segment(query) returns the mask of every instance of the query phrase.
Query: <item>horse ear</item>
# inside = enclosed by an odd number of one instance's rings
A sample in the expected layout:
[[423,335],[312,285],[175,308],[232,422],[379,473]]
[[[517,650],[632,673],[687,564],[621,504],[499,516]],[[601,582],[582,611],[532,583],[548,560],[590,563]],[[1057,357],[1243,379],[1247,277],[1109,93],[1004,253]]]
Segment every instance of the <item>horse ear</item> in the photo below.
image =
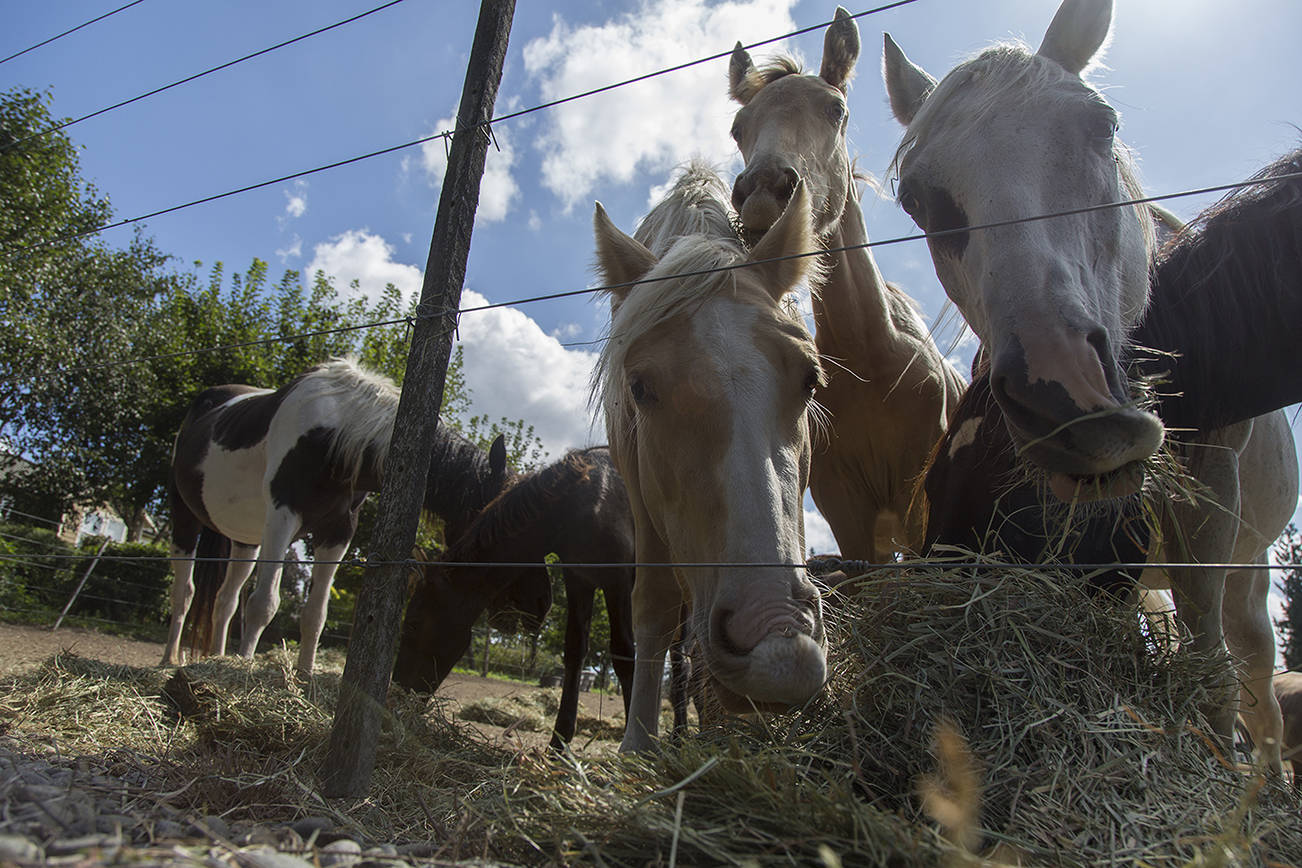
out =
[[507,466],[507,455],[504,438],[504,435],[500,434],[491,442],[489,453],[489,463],[491,472],[497,477],[505,476]]
[[1037,53],[1041,56],[1056,62],[1069,72],[1080,75],[1101,52],[1110,35],[1113,12],[1113,0],[1064,0],[1047,29],[1044,39]]
[[884,43],[882,65],[883,77],[893,114],[902,125],[908,126],[936,86],[936,80],[920,67],[910,61],[888,33],[884,33]]
[[775,298],[779,300],[809,274],[816,264],[817,256],[797,256],[818,250],[812,226],[810,198],[803,178],[797,184],[782,214],[751,251],[750,259],[760,264],[746,270],[759,272],[759,277]]
[[597,252],[598,266],[607,284],[624,284],[611,290],[616,302],[622,302],[635,282],[648,273],[656,264],[658,260],[645,246],[616,227],[610,219],[603,206],[598,202],[595,207],[594,220],[594,230]]
[[743,105],[747,104],[754,96],[758,89],[753,84],[751,74],[754,70],[754,65],[750,56],[739,40],[735,46],[731,56],[729,67],[729,91],[732,98]]
[[834,21],[826,31],[820,75],[827,83],[845,92],[852,77],[861,48],[859,28],[845,7],[837,6]]

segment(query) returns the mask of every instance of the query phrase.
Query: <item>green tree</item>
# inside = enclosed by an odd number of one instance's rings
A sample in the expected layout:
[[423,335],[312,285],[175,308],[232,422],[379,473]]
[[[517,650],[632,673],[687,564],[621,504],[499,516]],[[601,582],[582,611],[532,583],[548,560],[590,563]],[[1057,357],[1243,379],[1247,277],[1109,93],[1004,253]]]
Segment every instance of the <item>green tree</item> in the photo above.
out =
[[[1280,639],[1281,650],[1286,668],[1296,671],[1302,671],[1302,566],[1294,566],[1282,571],[1275,586],[1284,595],[1283,616],[1275,621]],[[1274,547],[1274,554],[1277,561],[1282,564],[1302,565],[1302,540],[1296,527],[1290,523]]]

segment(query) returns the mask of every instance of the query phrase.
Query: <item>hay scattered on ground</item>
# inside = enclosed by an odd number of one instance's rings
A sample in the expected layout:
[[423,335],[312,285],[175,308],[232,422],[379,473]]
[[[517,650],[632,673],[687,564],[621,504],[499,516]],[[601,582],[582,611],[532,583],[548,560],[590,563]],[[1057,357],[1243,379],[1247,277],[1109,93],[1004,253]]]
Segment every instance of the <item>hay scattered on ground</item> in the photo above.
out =
[[[1302,802],[1277,782],[1262,785],[1219,755],[1198,709],[1217,693],[1224,660],[1158,653],[1139,629],[1133,609],[1084,597],[1076,579],[1023,570],[932,569],[866,577],[856,598],[840,601],[831,623],[833,672],[826,694],[799,713],[732,720],[643,757],[619,757],[584,746],[562,758],[536,747],[510,750],[451,718],[443,701],[392,689],[371,794],[361,800],[324,800],[315,790],[339,688],[339,661],[327,664],[307,687],[294,680],[291,655],[279,650],[249,662],[224,658],[171,671],[107,666],[64,654],[29,674],[0,681],[0,714],[10,741],[34,753],[55,743],[61,753],[93,755],[130,772],[139,797],[123,810],[158,810],[173,818],[217,816],[237,830],[323,818],[333,836],[419,847],[432,859],[483,857],[521,864],[975,865],[983,864],[1163,866],[1296,864],[1302,851]],[[555,711],[532,705],[546,730]]]

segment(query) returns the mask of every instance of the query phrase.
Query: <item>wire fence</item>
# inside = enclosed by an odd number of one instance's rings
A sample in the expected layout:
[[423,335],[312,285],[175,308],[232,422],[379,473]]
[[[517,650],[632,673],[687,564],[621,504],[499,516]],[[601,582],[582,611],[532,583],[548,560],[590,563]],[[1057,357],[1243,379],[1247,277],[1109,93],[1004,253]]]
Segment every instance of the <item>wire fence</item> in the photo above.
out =
[[[1030,564],[981,559],[937,558],[874,563],[821,557],[804,562],[752,563],[665,563],[661,562],[559,563],[510,561],[434,562],[442,567],[514,569],[550,567],[596,569],[665,568],[692,569],[812,569],[858,575],[876,571],[902,571],[932,568],[984,570],[1040,568],[1079,571],[1200,568],[1234,570],[1299,570],[1302,563],[1106,563],[1074,564],[1055,561]],[[464,130],[446,131],[163,208],[151,212],[10,249],[10,253],[20,255],[142,221],[414,147],[441,138],[448,142],[453,135],[491,133],[493,125],[730,56],[732,48],[499,116]],[[876,248],[1025,223],[1064,218],[1108,209],[1132,207],[1186,197],[1223,193],[1255,184],[1302,179],[1302,171],[1289,175],[1235,182],[1051,212],[942,231],[918,233],[828,249],[822,248],[782,257],[656,277],[651,280],[678,280],[790,259]],[[257,340],[43,371],[42,375],[69,374],[258,346],[432,319],[452,318],[454,325],[460,315],[612,291],[634,285],[641,280],[542,294],[456,309],[420,310],[410,316]],[[7,149],[66,128],[372,15],[403,1],[392,0],[364,12],[175,81],[54,126],[6,145]],[[42,554],[0,554],[0,562],[58,572],[60,563],[72,565],[95,558],[95,554],[51,551]],[[415,569],[430,566],[426,560],[381,561],[362,557],[319,562],[364,569],[397,564]],[[0,64],[141,2],[137,0],[1,60]],[[751,49],[830,26],[829,20],[744,46]],[[107,562],[167,562],[168,556],[103,555]],[[918,0],[901,0],[853,14],[856,19],[912,4]],[[171,560],[202,562],[254,562],[258,559],[170,558]],[[40,541],[0,532],[0,539],[38,545]],[[87,593],[85,600],[122,604],[127,602]],[[602,339],[572,345],[598,344]]]

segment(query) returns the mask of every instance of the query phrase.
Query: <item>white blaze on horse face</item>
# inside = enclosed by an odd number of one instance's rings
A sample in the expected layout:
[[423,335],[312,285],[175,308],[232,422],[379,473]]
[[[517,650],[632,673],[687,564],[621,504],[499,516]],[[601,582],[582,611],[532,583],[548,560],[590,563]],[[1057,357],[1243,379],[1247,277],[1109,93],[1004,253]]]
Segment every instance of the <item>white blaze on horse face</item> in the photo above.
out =
[[[630,351],[625,365],[642,401],[637,412],[638,477],[645,501],[654,505],[651,518],[677,563],[802,564],[804,543],[802,495],[808,478],[809,450],[805,415],[818,368],[807,337],[797,325],[784,326],[757,306],[719,295],[674,329],[659,328]],[[693,630],[703,641],[711,673],[740,703],[791,705],[805,701],[820,688],[826,674],[821,604],[802,567],[756,567],[682,568],[682,574],[691,592]]]
[[1097,0],[1067,0],[1037,55],[1015,46],[999,46],[958,67],[936,86],[888,40],[883,64],[893,107],[909,128],[898,159],[900,204],[927,233],[946,233],[928,239],[938,278],[992,356],[992,386],[1012,432],[1028,458],[1053,474],[1090,477],[1113,473],[1153,453],[1164,434],[1157,418],[1134,409],[1120,359],[1127,330],[1140,316],[1147,298],[1151,233],[1142,210],[1128,205],[1024,223],[1021,219],[1127,200],[1137,193],[1124,151],[1115,143],[1116,113],[1077,73],[1106,37],[1111,4]]

